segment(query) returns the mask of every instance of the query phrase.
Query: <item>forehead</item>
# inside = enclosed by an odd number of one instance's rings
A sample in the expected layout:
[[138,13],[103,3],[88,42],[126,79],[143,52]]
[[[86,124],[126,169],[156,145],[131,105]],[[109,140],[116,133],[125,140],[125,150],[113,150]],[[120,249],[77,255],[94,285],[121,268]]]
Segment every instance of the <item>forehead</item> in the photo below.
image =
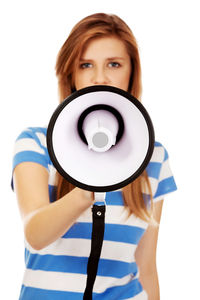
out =
[[96,57],[100,55],[103,56],[114,57],[112,56],[119,57],[125,57],[129,56],[124,42],[118,38],[113,36],[109,37],[107,37],[95,38],[89,41],[85,47],[81,56],[82,59],[91,59]]

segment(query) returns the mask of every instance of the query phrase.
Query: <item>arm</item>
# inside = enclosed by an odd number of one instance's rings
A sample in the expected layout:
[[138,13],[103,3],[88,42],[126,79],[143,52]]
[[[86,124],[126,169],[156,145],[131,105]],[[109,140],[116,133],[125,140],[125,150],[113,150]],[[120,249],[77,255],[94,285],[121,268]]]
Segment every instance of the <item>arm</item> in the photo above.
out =
[[[148,300],[160,300],[159,285],[156,264],[156,254],[158,235],[159,230],[159,226],[149,225],[140,242],[136,251],[136,262],[138,265],[140,273],[140,281],[144,289],[148,295]],[[160,201],[154,204],[154,217],[158,224],[160,223],[161,214],[162,210],[163,200]]]
[[76,188],[54,203],[49,203],[48,184],[48,172],[44,167],[36,163],[28,162],[20,163],[15,169],[14,174],[14,186],[16,191],[20,212],[23,220],[25,237],[29,244],[35,249],[39,250],[49,245],[64,234],[81,214],[81,213],[92,205],[93,201],[92,193]]

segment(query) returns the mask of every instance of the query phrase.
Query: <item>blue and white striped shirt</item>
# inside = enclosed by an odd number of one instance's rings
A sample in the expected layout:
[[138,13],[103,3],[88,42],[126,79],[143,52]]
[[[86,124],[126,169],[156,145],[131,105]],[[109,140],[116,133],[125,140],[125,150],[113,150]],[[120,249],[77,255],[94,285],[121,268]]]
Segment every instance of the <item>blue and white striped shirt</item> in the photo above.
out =
[[[68,299],[73,300],[77,300],[82,299],[86,284],[87,274],[87,263],[91,248],[92,216],[91,208],[88,208],[77,220],[75,224],[61,237],[51,244],[41,250],[34,250],[25,239],[25,263],[26,267],[19,300],[64,300]],[[93,290],[93,300],[116,300],[125,299],[144,300],[148,299],[147,295],[138,279],[139,275],[138,268],[135,261],[134,253],[141,238],[148,226],[148,224],[133,214],[129,215],[128,211],[124,206],[122,192],[120,190],[106,193],[106,200],[105,231],[103,245],[96,278]],[[20,134],[15,144],[13,164],[13,170],[19,163],[26,162],[33,162],[38,163],[45,167],[49,173],[49,194],[51,203],[55,200],[56,190],[56,182],[55,177],[56,171],[51,161],[47,150],[46,141],[46,128],[33,128],[29,127]],[[156,142],[152,157],[146,169],[148,174],[153,194],[153,198],[155,202],[161,200],[167,194],[176,190],[176,185],[169,166],[168,153],[161,144]]]

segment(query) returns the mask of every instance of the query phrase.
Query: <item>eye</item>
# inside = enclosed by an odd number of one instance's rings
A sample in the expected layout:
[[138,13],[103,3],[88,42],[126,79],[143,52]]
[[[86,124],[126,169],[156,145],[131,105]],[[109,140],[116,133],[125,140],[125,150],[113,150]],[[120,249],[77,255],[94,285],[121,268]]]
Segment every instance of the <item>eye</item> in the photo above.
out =
[[88,62],[80,64],[80,68],[83,69],[91,68],[92,66],[92,64],[90,63],[86,63]]
[[109,67],[115,68],[119,68],[120,66],[121,65],[117,62],[111,62],[107,65],[109,65]]

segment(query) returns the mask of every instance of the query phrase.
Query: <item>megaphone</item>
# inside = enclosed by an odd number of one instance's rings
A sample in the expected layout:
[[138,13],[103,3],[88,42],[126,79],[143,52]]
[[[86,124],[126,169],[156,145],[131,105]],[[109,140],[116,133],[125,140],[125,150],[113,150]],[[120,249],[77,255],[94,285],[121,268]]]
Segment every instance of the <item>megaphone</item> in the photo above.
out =
[[105,205],[96,204],[105,200],[105,193],[109,191],[120,189],[136,179],[145,169],[152,155],[154,147],[154,131],[151,119],[143,105],[134,97],[128,93],[118,88],[109,86],[97,85],[99,86],[92,86],[76,91],[68,97],[57,107],[50,120],[47,130],[47,145],[50,157],[57,170],[67,181],[80,188],[94,192],[95,199],[95,203],[92,208],[92,217],[93,223],[91,241],[91,251],[88,260],[86,285],[83,297],[84,300],[91,300],[93,288],[97,272],[103,241],[105,225]]
[[154,131],[152,122],[147,111],[140,101],[127,92],[116,87],[99,85],[84,88],[73,93],[68,97],[57,107],[50,120],[47,131],[47,145],[50,157],[54,165],[60,174],[68,181],[79,188],[96,192],[106,192],[120,189],[135,180],[145,169],[152,155],[154,147]]

